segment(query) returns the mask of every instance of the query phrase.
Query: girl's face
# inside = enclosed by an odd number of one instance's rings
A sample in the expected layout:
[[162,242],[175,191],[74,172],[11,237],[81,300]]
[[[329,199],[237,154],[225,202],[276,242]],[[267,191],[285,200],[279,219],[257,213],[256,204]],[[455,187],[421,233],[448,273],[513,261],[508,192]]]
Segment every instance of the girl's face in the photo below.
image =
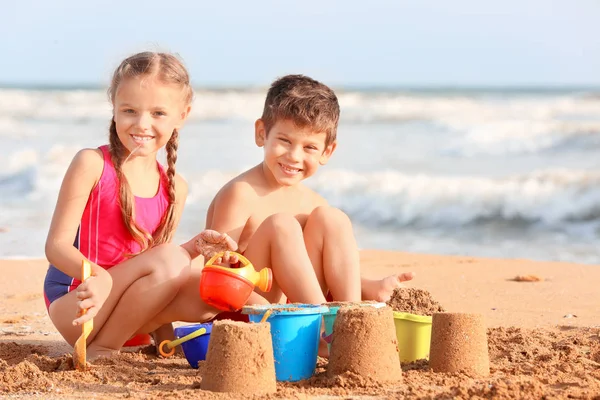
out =
[[114,118],[119,139],[130,153],[135,150],[135,156],[145,156],[154,154],[168,142],[172,135],[174,129],[180,129],[189,113],[191,107],[186,103],[184,92],[180,86],[162,83],[153,77],[142,76],[140,77],[124,79],[119,85],[115,94],[113,105]]

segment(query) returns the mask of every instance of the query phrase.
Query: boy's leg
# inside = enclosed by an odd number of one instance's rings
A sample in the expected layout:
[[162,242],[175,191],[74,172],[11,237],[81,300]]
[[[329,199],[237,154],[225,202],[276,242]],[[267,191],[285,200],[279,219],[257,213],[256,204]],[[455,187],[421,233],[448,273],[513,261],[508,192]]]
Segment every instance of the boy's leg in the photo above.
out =
[[264,293],[256,289],[259,294],[272,303],[282,302],[284,293],[290,301],[309,304],[321,304],[325,302],[325,297],[313,269],[305,247],[302,229],[299,223],[294,216],[286,214],[275,214],[266,219],[260,226],[252,237],[244,254],[258,270],[269,266],[273,270],[274,282],[270,292]]
[[[90,359],[96,354],[120,349],[124,342],[128,339],[150,320],[168,304],[170,303],[189,276],[190,257],[184,249],[173,244],[165,244],[149,250],[109,269],[109,273],[112,277],[112,287],[106,301],[94,319],[94,328],[88,338]],[[73,291],[51,303],[49,310],[50,318],[58,330],[68,343],[73,345],[81,333],[81,327],[71,325],[78,309],[76,291]],[[106,286],[111,287],[108,281]]]
[[[329,290],[334,300],[341,301],[373,300],[385,302],[389,299],[394,289],[402,286],[402,282],[413,279],[413,273],[394,274],[381,279],[360,278],[360,260],[358,248],[353,233],[351,222],[347,215],[340,210],[329,206],[315,208],[308,218],[304,230],[304,236],[307,250],[322,288]],[[359,282],[358,290],[355,282]]]
[[360,262],[358,248],[354,237],[351,223],[348,217],[340,210],[326,205],[315,209],[308,217],[303,233],[306,248],[319,282],[323,291],[329,291],[335,301],[360,301],[361,293]]

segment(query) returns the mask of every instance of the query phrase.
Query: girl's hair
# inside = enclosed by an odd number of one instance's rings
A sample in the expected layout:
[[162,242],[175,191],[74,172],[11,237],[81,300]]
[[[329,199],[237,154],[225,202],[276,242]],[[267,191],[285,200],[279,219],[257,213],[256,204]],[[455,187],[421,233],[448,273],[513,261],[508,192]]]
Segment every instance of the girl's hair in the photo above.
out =
[[[150,248],[170,241],[173,233],[175,214],[174,216],[175,200],[175,167],[177,156],[179,133],[175,128],[170,139],[165,146],[168,166],[167,170],[169,205],[161,221],[154,234],[146,231],[135,222],[135,202],[133,194],[126,178],[122,171],[122,165],[126,159],[127,152],[117,135],[116,124],[113,116],[110,126],[109,143],[111,159],[114,165],[119,183],[119,201],[122,217],[126,227],[136,242],[141,245],[142,252]],[[193,97],[193,92],[187,70],[181,61],[173,55],[164,53],[143,52],[131,56],[124,60],[114,72],[111,84],[108,90],[109,99],[113,104],[118,87],[123,80],[142,76],[155,78],[160,82],[166,84],[174,84],[181,87],[186,104],[190,104]]]

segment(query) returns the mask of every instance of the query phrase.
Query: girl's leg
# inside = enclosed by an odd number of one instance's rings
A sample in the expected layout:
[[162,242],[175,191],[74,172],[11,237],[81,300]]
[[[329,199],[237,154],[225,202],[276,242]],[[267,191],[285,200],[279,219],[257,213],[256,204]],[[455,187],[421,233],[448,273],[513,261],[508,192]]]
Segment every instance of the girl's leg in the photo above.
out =
[[314,270],[323,291],[328,290],[336,301],[360,301],[361,295],[360,261],[358,248],[354,236],[350,220],[341,210],[327,206],[323,206],[315,209],[308,217],[304,230],[304,242]]
[[275,214],[266,219],[260,226],[252,237],[245,252],[245,256],[252,261],[253,265],[259,270],[266,267],[273,268],[274,281],[271,292],[265,293],[255,290],[271,303],[279,303],[284,299],[283,294],[292,302],[297,302],[309,304],[321,304],[325,302],[325,297],[312,267],[310,259],[305,248],[302,228],[294,216],[285,214]]
[[[94,319],[94,329],[88,338],[90,358],[94,357],[94,351],[98,349],[120,349],[124,342],[151,320],[172,301],[189,276],[190,260],[189,254],[182,247],[172,244],[165,244],[149,250],[108,270],[112,278],[112,288],[103,306]],[[69,344],[73,345],[81,333],[81,327],[72,326],[77,310],[76,290],[52,302],[49,311],[50,317],[57,329]]]
[[188,279],[182,286],[174,298],[151,320],[140,329],[143,331],[153,331],[163,324],[167,324],[174,321],[189,322],[200,322],[212,319],[220,311],[210,306],[203,302],[200,296],[199,288],[202,269],[202,266],[197,265],[191,267],[191,272]]

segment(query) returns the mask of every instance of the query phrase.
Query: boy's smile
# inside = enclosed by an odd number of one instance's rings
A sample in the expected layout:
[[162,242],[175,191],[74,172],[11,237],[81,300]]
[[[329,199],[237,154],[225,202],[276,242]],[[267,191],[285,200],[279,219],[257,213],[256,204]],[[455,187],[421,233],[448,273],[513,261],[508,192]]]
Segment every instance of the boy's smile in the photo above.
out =
[[312,131],[311,127],[299,127],[291,120],[278,120],[267,133],[263,121],[259,119],[255,125],[256,142],[258,146],[264,147],[264,160],[263,164],[279,186],[292,186],[316,173],[320,165],[325,165],[335,147],[335,143],[325,147],[326,133]]
[[279,165],[281,168],[284,174],[291,175],[289,176],[294,176],[303,171],[301,168],[295,168],[285,164],[279,163]]

